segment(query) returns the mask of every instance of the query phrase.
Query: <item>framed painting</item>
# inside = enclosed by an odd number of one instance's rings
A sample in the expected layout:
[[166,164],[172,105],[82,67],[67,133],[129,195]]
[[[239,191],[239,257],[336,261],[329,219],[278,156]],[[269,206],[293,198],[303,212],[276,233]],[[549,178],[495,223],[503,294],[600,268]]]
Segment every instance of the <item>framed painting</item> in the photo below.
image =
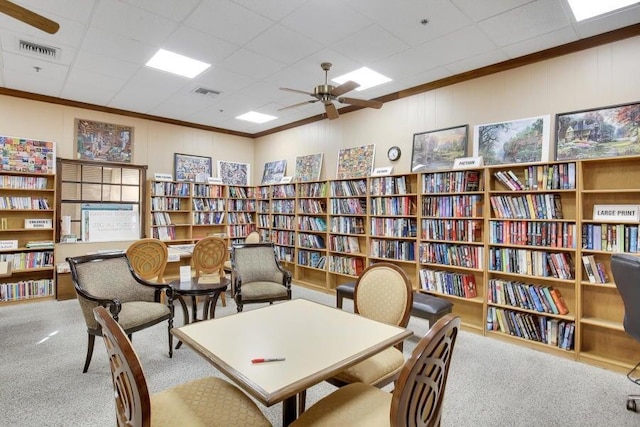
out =
[[265,163],[261,185],[275,184],[280,183],[285,174],[286,170],[287,160],[279,160]]
[[212,161],[211,157],[208,157],[178,153],[174,153],[174,168],[176,181],[206,182],[208,178],[212,176]]
[[56,158],[55,143],[50,141],[42,141],[23,138],[4,136],[0,136],[0,169],[3,171],[10,171],[49,174],[55,173],[56,165]]
[[109,162],[132,163],[133,147],[133,127],[81,119],[75,119],[75,129],[76,151],[78,159],[91,160]]
[[556,115],[556,156],[556,160],[567,160],[626,156],[640,154],[639,128],[640,112],[640,103],[633,103],[595,109],[564,113]]
[[545,161],[549,161],[550,121],[550,115],[509,121],[474,126],[474,141],[473,156],[482,156],[486,165],[492,165],[518,163],[527,163]]
[[369,176],[372,171],[374,162],[375,144],[349,148],[339,150],[337,172],[337,179],[360,178]]
[[296,157],[296,161],[294,177],[294,181],[298,182],[313,181],[317,181],[320,179],[323,157],[323,153],[317,153],[319,154],[314,154]]
[[218,169],[218,175],[223,184],[232,185],[248,186],[250,181],[249,179],[250,175],[250,165],[247,163],[242,163],[223,161],[217,161]]
[[437,170],[452,169],[455,158],[466,157],[468,136],[468,125],[461,126],[453,127],[414,134],[411,164],[411,168],[412,172],[417,172],[433,170]]

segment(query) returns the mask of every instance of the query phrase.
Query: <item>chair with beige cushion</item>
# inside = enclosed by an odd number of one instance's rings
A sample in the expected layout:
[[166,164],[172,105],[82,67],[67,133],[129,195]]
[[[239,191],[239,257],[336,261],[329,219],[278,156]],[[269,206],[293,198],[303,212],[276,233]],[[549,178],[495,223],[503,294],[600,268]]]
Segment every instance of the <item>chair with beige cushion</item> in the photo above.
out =
[[[206,280],[210,283],[218,283],[221,277],[225,276],[224,267],[224,262],[228,255],[228,249],[226,240],[216,237],[207,237],[198,241],[195,245],[192,254],[192,265],[195,272],[195,277]],[[226,306],[226,298],[223,292],[220,297],[223,306]]]
[[117,425],[121,427],[128,426],[142,427],[153,426],[187,426],[191,427],[218,426],[222,427],[235,426],[272,426],[254,402],[237,387],[219,378],[209,377],[194,380],[165,390],[150,396],[144,372],[139,359],[130,341],[120,326],[102,306],[94,310],[95,320],[101,328],[111,369],[114,391]]
[[[255,231],[251,231],[246,237],[244,243],[247,244],[259,243],[261,240],[259,232]],[[230,273],[232,272],[232,267],[231,260],[229,259],[225,261],[224,266],[225,272]]]
[[331,426],[370,427],[387,426],[396,427],[439,426],[441,421],[442,407],[451,359],[460,327],[460,318],[452,314],[447,314],[435,323],[425,336],[419,341],[411,355],[400,371],[395,388],[391,394],[376,387],[362,383],[354,383],[341,388],[320,400],[300,416],[290,427]]
[[164,283],[163,275],[168,261],[168,249],[164,242],[158,239],[152,238],[145,238],[132,243],[126,251],[128,259],[134,270],[139,276],[145,280],[160,283]]
[[266,242],[261,243],[234,245],[232,249],[232,263],[233,269],[232,276],[234,297],[238,312],[242,312],[244,304],[269,302],[271,304],[275,301],[291,299],[291,274],[280,266],[275,254],[273,243]]
[[[88,339],[87,353],[83,372],[87,372],[91,360],[96,336],[101,336],[101,330],[95,320],[93,309],[99,306],[107,307],[115,320],[119,323],[130,338],[133,333],[164,321],[168,323],[169,358],[173,353],[173,337],[170,331],[173,326],[174,309],[172,300],[173,296],[172,289],[169,285],[147,282],[136,274],[125,253],[102,254],[101,253],[67,258],[71,271],[71,276],[87,327]],[[162,302],[163,293],[166,297],[166,302]]]

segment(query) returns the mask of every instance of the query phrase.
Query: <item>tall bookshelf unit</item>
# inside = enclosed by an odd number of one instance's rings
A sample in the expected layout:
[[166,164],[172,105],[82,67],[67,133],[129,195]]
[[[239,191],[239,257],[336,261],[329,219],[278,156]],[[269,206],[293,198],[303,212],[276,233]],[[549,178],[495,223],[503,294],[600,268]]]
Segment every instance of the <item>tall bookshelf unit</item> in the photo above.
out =
[[343,179],[329,182],[329,223],[327,263],[328,278],[327,283],[329,289],[333,289],[340,284],[355,281],[360,273],[367,265],[367,237],[368,233],[367,222],[367,194],[368,190],[366,177],[357,179]]
[[193,187],[191,203],[192,210],[191,214],[192,234],[192,240],[199,240],[208,236],[213,235],[226,239],[226,186],[219,184],[194,183]]
[[150,236],[165,241],[172,241],[176,243],[191,243],[192,238],[192,198],[193,190],[191,182],[181,181],[160,181],[150,180],[149,185],[150,202],[149,207],[149,218],[148,222],[151,229]]
[[[594,205],[640,205],[640,157],[618,158],[586,160],[580,162],[579,184],[581,203],[579,211],[581,226],[581,256],[593,256],[604,271],[605,283],[590,283],[581,262],[575,261],[579,279],[580,326],[576,341],[579,360],[625,373],[634,366],[640,353],[640,344],[625,333],[623,326],[624,306],[613,279],[610,267],[611,253],[619,251],[638,252],[637,238],[633,248],[619,247],[611,239],[613,230],[638,228],[640,224],[597,221],[593,219]],[[599,234],[588,236],[599,228]],[[631,240],[622,233],[626,243]],[[596,240],[600,240],[600,246],[596,245]],[[600,233],[604,237],[604,243],[600,237]],[[620,233],[616,233],[619,239]]]
[[578,304],[576,286],[575,263],[578,258],[577,245],[577,212],[578,194],[576,186],[576,162],[560,162],[543,164],[500,166],[486,168],[486,178],[490,207],[487,225],[487,304],[486,333],[501,338],[515,339],[528,346],[539,347],[562,356],[575,358],[575,342]]
[[12,276],[0,278],[0,305],[17,302],[53,297],[55,292],[53,247],[56,218],[54,209],[55,203],[55,175],[1,171],[0,176],[0,230],[2,234],[2,247],[0,251],[0,261],[10,262],[12,266]]
[[260,236],[260,240],[266,242],[271,241],[271,214],[270,216],[271,208],[271,187],[268,185],[264,185],[257,187],[256,192],[257,230]]
[[271,223],[272,227],[270,233],[271,240],[274,244],[276,253],[281,264],[288,270],[293,271],[295,265],[296,229],[296,187],[292,182],[287,184],[276,184],[271,186]]
[[483,211],[484,207],[483,178],[483,170],[468,170],[464,171],[449,171],[425,173],[421,175],[421,195],[420,238],[417,256],[419,267],[419,283],[420,291],[450,300],[454,305],[454,312],[460,316],[465,327],[476,332],[482,333],[484,322],[484,293],[482,284],[484,283],[484,228]]
[[228,185],[227,213],[228,217],[227,221],[228,237],[231,245],[234,244],[243,243],[247,235],[256,229],[256,201],[255,188],[250,186],[242,186]]
[[295,271],[294,275],[298,281],[310,286],[319,287],[326,290],[327,282],[327,245],[328,217],[327,204],[328,184],[325,180],[318,182],[305,182],[297,184],[297,190],[296,211],[297,215],[296,222],[298,236]]

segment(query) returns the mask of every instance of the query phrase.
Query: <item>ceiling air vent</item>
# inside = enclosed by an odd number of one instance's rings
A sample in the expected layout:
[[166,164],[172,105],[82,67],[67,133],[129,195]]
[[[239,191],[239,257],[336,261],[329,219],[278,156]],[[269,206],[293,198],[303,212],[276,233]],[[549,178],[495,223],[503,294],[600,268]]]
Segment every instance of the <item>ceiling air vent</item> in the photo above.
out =
[[31,54],[37,56],[50,59],[57,59],[59,54],[59,49],[49,46],[41,45],[23,40],[19,40],[19,51]]
[[193,93],[206,96],[212,98],[216,98],[219,94],[220,96],[221,92],[203,87],[198,87],[193,90]]

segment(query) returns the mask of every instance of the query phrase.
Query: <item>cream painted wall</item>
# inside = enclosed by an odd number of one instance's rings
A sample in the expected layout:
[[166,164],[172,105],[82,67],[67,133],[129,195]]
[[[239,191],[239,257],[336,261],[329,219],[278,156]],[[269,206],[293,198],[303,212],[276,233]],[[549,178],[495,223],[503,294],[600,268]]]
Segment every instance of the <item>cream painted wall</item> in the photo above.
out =
[[[4,135],[52,141],[56,142],[57,157],[75,158],[74,129],[75,118],[78,118],[120,124],[134,127],[133,163],[141,165],[148,165],[148,176],[152,177],[154,172],[173,173],[174,152],[211,157],[213,161],[213,173],[217,175],[217,160],[233,161],[254,164],[254,139],[235,136],[123,116],[5,96],[0,96],[0,134]],[[253,168],[252,173],[261,174],[261,170],[257,171]]]
[[[265,162],[282,159],[287,159],[287,175],[294,175],[296,156],[324,152],[324,159],[321,179],[334,179],[336,175],[338,149],[372,144],[376,145],[375,167],[394,165],[394,173],[406,173],[410,171],[412,140],[414,133],[468,124],[470,148],[473,141],[473,127],[476,125],[551,114],[553,128],[555,114],[616,104],[640,101],[640,80],[637,75],[640,68],[640,37],[635,37],[595,48],[484,77],[387,103],[379,110],[366,109],[346,114],[335,120],[325,120],[263,137],[256,140],[254,169],[262,169]],[[402,157],[394,164],[387,159],[386,152],[393,144],[402,148]],[[554,139],[552,129],[551,146]]]

